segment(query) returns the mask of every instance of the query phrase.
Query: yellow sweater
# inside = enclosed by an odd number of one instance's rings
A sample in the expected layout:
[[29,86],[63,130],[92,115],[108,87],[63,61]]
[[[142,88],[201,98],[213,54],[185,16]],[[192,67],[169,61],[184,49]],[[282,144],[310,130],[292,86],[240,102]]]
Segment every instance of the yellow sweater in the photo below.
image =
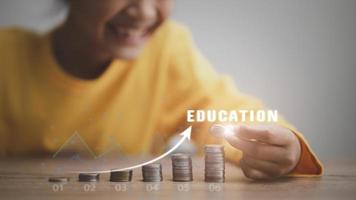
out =
[[[195,47],[188,30],[183,26],[171,21],[167,21],[157,30],[137,59],[131,61],[115,60],[101,76],[94,80],[84,80],[76,78],[61,70],[53,56],[50,40],[50,34],[42,36],[19,29],[9,29],[0,31],[0,154],[9,156],[13,155],[43,153],[53,153],[71,136],[77,131],[93,151],[97,154],[104,152],[113,141],[119,144],[122,150],[129,154],[160,152],[164,143],[169,137],[187,127],[186,121],[186,109],[263,109],[263,104],[256,99],[238,92],[228,78],[218,75]],[[279,123],[295,132],[302,144],[302,157],[292,174],[312,174],[317,175],[322,173],[322,167],[301,135],[291,126],[281,119]],[[208,143],[215,143],[214,139],[208,133],[209,124],[203,123],[193,124],[192,138],[198,146]],[[226,144],[226,155],[229,160],[237,163],[241,157],[241,152]]]

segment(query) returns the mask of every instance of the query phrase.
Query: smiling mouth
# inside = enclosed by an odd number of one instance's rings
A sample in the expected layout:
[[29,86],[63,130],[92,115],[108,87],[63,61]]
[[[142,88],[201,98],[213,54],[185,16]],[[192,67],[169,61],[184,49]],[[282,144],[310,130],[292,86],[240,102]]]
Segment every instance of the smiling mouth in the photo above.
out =
[[148,39],[152,32],[152,28],[142,27],[129,27],[121,26],[113,24],[109,24],[108,27],[110,31],[114,36],[116,41],[121,44],[134,46],[142,44]]

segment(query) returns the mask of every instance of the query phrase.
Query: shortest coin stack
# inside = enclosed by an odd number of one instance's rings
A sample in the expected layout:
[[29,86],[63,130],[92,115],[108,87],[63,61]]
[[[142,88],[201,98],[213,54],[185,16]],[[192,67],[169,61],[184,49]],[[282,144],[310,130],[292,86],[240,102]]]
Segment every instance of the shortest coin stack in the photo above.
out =
[[224,147],[221,145],[205,145],[205,181],[208,182],[224,182],[225,180],[225,166]]
[[190,155],[186,154],[176,153],[178,154],[173,154],[171,157],[172,161],[173,179],[173,181],[184,182],[188,182],[193,180],[192,165],[192,161]]
[[142,171],[143,179],[144,182],[159,182],[163,180],[162,171],[162,167],[160,163],[152,163],[154,164],[149,164],[142,167]]
[[61,183],[65,182],[69,182],[69,178],[67,177],[51,177],[47,180],[50,182],[63,182]]
[[113,182],[129,182],[133,179],[132,178],[133,171],[131,170],[127,171],[111,171],[110,176],[110,181]]
[[79,176],[79,181],[82,182],[97,182],[99,179],[99,174],[97,173],[80,173]]

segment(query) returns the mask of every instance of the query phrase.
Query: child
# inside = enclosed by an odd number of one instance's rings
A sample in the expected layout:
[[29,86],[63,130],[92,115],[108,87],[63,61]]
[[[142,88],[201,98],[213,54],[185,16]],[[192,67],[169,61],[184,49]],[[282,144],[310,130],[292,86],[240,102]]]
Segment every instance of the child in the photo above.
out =
[[[120,144],[123,150],[129,154],[151,152],[157,150],[156,138],[167,138],[179,128],[186,125],[185,117],[187,109],[248,109],[252,110],[264,108],[260,101],[238,92],[227,78],[216,74],[208,62],[199,52],[194,45],[188,30],[183,26],[168,19],[173,0],[69,0],[69,15],[64,23],[47,35],[42,36],[19,29],[10,29],[0,31],[0,152],[5,155],[16,155],[56,151],[64,141],[77,130],[93,150],[99,153],[106,150],[111,140]],[[226,145],[226,157],[240,166],[246,176],[255,179],[267,179],[290,175],[319,175],[323,172],[321,165],[300,133],[282,119],[276,123],[264,125],[260,124],[236,125],[233,129],[234,134],[226,138],[230,145]],[[198,123],[193,126],[192,138],[199,146],[216,141],[207,134],[210,123]],[[253,139],[260,142],[248,140]]]

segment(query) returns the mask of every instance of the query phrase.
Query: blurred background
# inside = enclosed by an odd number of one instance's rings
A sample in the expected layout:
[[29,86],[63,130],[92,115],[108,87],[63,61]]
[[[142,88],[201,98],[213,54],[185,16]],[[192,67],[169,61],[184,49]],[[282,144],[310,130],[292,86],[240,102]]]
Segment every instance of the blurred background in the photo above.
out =
[[[356,0],[205,0],[176,0],[176,6],[174,11],[173,18],[186,24],[191,30],[198,46],[220,73],[229,74],[234,80],[241,91],[259,97],[270,107],[278,110],[305,135],[315,151],[322,159],[335,158],[339,159],[356,158],[356,131],[352,125],[356,125],[356,55]],[[40,32],[46,32],[62,21],[66,14],[66,8],[56,0],[0,0],[0,26],[21,26]]]

